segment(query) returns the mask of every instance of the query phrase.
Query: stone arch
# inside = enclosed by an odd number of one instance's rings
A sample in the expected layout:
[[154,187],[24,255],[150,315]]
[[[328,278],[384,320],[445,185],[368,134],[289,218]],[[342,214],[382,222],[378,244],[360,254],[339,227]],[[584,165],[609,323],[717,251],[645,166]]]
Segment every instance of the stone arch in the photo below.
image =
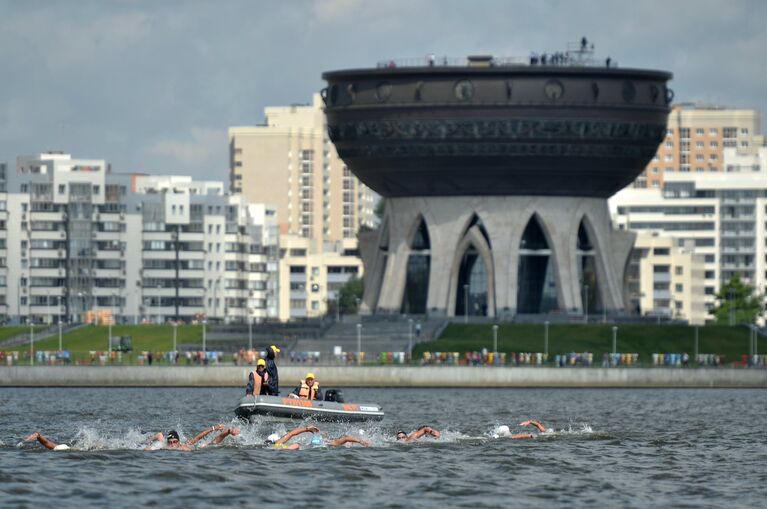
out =
[[522,230],[517,247],[519,254],[517,265],[517,312],[524,314],[534,314],[545,313],[559,308],[561,290],[558,275],[555,246],[543,220],[539,214],[534,212],[530,216]]
[[579,247],[579,237],[584,231],[591,242],[591,256],[593,256],[593,271],[596,282],[596,289],[588,289],[588,313],[595,312],[601,313],[608,309],[610,304],[608,281],[608,269],[604,249],[604,240],[598,234],[588,213],[583,213],[578,221],[574,239],[572,241],[575,247],[573,260],[578,270],[579,296],[582,311],[586,312],[584,297],[585,293],[584,283],[582,275],[583,266],[582,251]]
[[[466,267],[466,256],[473,247],[472,256],[476,256],[475,263],[476,259],[480,259],[485,272],[485,302],[481,303],[476,299],[474,303],[480,307],[479,311],[482,316],[496,317],[495,278],[495,269],[492,251],[484,235],[480,230],[479,226],[471,222],[474,216],[473,214],[467,223],[468,229],[459,242],[454,252],[455,256],[451,268],[447,307],[448,316],[455,316],[459,298],[463,297],[463,287],[460,281],[462,265],[464,265],[463,269],[471,271],[472,267]],[[475,308],[470,302],[470,314],[474,314]],[[461,308],[466,301],[462,299]]]
[[411,226],[407,239],[408,247],[408,254],[405,284],[401,304],[401,312],[408,314],[426,314],[431,266],[431,243],[427,224],[423,215],[419,214]]
[[375,252],[373,256],[373,265],[372,270],[366,270],[365,275],[371,274],[369,278],[365,277],[365,301],[370,310],[377,311],[382,288],[389,258],[389,249],[391,238],[388,215],[385,215],[379,230],[379,234],[377,239]]

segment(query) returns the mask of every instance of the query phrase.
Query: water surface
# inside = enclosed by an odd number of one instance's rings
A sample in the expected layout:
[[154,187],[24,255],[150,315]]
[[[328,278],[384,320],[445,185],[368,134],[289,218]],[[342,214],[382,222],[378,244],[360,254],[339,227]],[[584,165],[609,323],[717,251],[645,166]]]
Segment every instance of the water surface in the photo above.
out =
[[[767,392],[759,390],[466,389],[345,389],[347,400],[382,403],[388,416],[376,424],[319,424],[325,439],[351,433],[371,441],[373,447],[307,448],[300,451],[279,451],[262,445],[269,433],[287,431],[291,425],[262,421],[244,426],[240,438],[227,438],[222,447],[203,448],[190,453],[171,451],[143,452],[149,433],[177,429],[185,439],[213,423],[234,424],[232,409],[243,391],[235,389],[36,389],[0,388],[0,506],[39,506],[46,503],[68,506],[126,506],[200,507],[212,504],[247,505],[410,507],[480,507],[560,505],[573,506],[685,506],[689,507],[762,506],[767,492]],[[492,437],[496,426],[504,424],[520,432],[519,421],[536,418],[555,431],[527,441]],[[442,438],[410,444],[397,443],[392,436],[397,429],[413,430],[424,423],[444,431]],[[19,444],[24,435],[37,430],[56,441],[72,445],[71,452],[50,452],[38,444]],[[307,444],[311,436],[303,435],[298,443]]]

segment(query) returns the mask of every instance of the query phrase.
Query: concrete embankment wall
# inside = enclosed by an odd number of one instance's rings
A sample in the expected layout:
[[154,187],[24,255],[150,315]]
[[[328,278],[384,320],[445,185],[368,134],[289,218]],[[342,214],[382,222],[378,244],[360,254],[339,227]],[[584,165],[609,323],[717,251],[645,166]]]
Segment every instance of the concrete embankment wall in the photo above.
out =
[[[283,391],[293,388],[309,369],[313,371],[323,387],[591,387],[599,388],[686,387],[767,388],[767,369],[702,368],[698,369],[631,368],[592,368],[470,367],[449,366],[431,367],[377,366],[367,367],[345,366],[314,366],[310,367],[282,366],[280,370],[280,380]],[[164,386],[191,387],[228,387],[245,386],[250,367],[219,366],[202,367],[134,366],[86,367],[77,366],[0,367],[0,386],[49,386],[141,387]]]

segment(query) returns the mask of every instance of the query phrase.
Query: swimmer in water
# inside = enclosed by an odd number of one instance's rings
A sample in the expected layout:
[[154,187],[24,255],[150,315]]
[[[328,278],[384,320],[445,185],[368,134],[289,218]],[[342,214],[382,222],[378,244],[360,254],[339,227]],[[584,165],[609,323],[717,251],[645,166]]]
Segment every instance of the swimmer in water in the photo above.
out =
[[[280,437],[276,433],[271,435],[267,438],[266,443],[272,445],[277,449],[297,450],[301,448],[300,444],[295,443],[291,444],[286,443],[296,436],[307,432],[315,434],[321,431],[315,426],[308,426],[310,427],[297,428]],[[370,445],[368,442],[352,436],[347,435],[331,441],[324,441],[318,436],[312,437],[311,446],[330,446],[335,447],[347,444],[356,443],[366,447]]]
[[[226,428],[220,424],[206,429],[196,435],[185,443],[181,443],[179,435],[177,431],[173,430],[168,431],[167,434],[157,433],[150,438],[151,445],[144,450],[171,449],[186,451],[191,451],[193,446],[209,434],[215,431],[222,431],[210,442],[210,446],[219,444],[228,436],[237,436],[240,432],[240,428]],[[205,443],[200,447],[205,447]]]
[[[495,438],[499,438],[504,437],[514,439],[531,439],[536,438],[536,435],[529,433],[520,433],[512,434],[508,426],[502,425],[497,428],[493,436]],[[539,421],[527,420],[518,425],[525,427],[530,426],[534,426],[542,433],[551,432],[551,430],[547,430]]]
[[49,450],[58,451],[65,451],[70,449],[69,445],[63,444],[57,444],[49,439],[45,437],[39,432],[35,432],[24,438],[24,442],[27,442],[36,440],[38,441]]
[[439,438],[442,434],[440,432],[428,426],[421,426],[418,430],[408,435],[406,432],[401,430],[396,433],[396,438],[398,441],[411,442],[419,439],[425,436],[431,436],[435,438]]

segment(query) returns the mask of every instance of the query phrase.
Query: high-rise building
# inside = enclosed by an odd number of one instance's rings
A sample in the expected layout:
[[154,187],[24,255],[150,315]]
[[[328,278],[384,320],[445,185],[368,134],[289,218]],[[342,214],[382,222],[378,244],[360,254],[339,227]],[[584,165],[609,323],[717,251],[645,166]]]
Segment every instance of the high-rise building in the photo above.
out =
[[757,292],[764,294],[767,289],[767,147],[760,147],[757,155],[738,154],[734,148],[725,149],[722,165],[725,171],[713,173],[667,173],[662,188],[641,189],[625,188],[609,200],[614,225],[621,229],[650,233],[661,232],[675,239],[677,246],[692,245],[696,254],[704,257],[704,288],[706,305],[710,310],[715,304],[715,296],[721,285],[736,274],[756,288]]
[[247,202],[242,196],[227,195],[222,182],[200,182],[181,176],[166,177],[112,173],[105,161],[72,159],[68,154],[57,153],[18,158],[15,172],[0,166],[0,171],[0,260],[0,298],[4,304],[0,309],[6,320],[53,323],[57,321],[83,321],[93,314],[115,317],[118,322],[198,320],[237,322],[278,317],[278,235],[275,209]]
[[328,137],[325,117],[320,96],[315,94],[312,105],[295,105],[284,107],[266,107],[264,125],[229,128],[230,156],[230,188],[233,193],[240,193],[251,202],[273,204],[280,220],[280,234],[298,235],[315,241],[315,250],[320,250],[324,241],[343,241],[349,249],[356,245],[356,235],[360,226],[374,227],[376,223],[374,212],[376,195],[356,178],[339,158]]
[[655,155],[634,183],[635,188],[663,188],[664,176],[673,173],[700,173],[724,171],[724,149],[731,148],[741,155],[753,155],[766,143],[761,131],[760,114],[754,109],[736,109],[680,104],[674,106],[669,114],[666,136],[659,146]]

